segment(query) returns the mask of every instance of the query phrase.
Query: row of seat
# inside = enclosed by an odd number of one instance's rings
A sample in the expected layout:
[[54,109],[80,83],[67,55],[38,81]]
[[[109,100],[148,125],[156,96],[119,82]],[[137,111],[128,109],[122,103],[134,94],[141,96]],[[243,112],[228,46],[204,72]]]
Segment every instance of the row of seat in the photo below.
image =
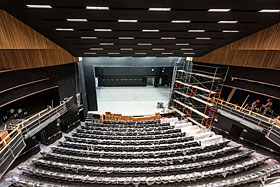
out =
[[65,140],[67,141],[60,141],[58,142],[60,146],[67,147],[80,149],[87,150],[109,150],[114,151],[112,150],[131,151],[141,151],[160,150],[168,150],[173,149],[186,148],[191,147],[198,146],[201,144],[197,141],[182,142],[176,143],[165,144],[143,145],[109,145],[93,144],[89,143],[91,142],[86,143],[76,142],[71,142],[72,139],[68,139],[71,141]]
[[[261,181],[262,181],[266,178],[278,172],[279,168],[280,168],[279,165],[274,165],[276,166],[252,173],[239,177],[235,177],[230,179],[227,179],[220,181],[212,183],[203,184],[197,185],[196,186],[192,185],[192,187],[223,187],[240,186],[254,182]],[[40,187],[46,187],[46,184],[44,183],[26,180],[21,178],[14,178],[13,181],[13,185],[16,186],[30,186],[35,187],[33,186]],[[155,179],[150,179],[150,181],[146,181],[146,185],[160,184],[159,178],[153,178]],[[130,178],[126,181],[122,178],[119,180],[112,179],[111,183],[114,184],[123,184],[128,181],[129,181]],[[178,177],[176,181],[176,182],[180,182],[184,179],[182,179]],[[57,187],[63,187],[60,185],[56,185],[54,186]],[[47,184],[48,187],[55,187],[51,185],[50,185]]]
[[165,176],[159,176],[149,177],[151,176],[143,177],[98,177],[86,175],[81,175],[65,174],[58,172],[48,171],[41,169],[23,168],[19,168],[24,174],[42,177],[51,179],[67,181],[72,182],[77,182],[97,184],[132,184],[136,186],[140,184],[145,184],[149,185],[158,184],[163,184],[180,182],[184,181],[185,182],[195,181],[205,179],[211,177],[220,176],[225,177],[229,174],[236,173],[252,168],[264,162],[264,158],[257,158],[249,161],[245,161],[245,162],[207,171],[195,172],[185,174],[181,174]]
[[160,120],[143,121],[109,121],[105,120],[104,123],[105,124],[160,124]]
[[[222,149],[208,152],[195,154],[191,155],[177,156],[170,157],[156,158],[146,158],[143,156],[141,157],[140,155],[145,155],[145,153],[140,154],[139,153],[139,157],[135,158],[121,158],[123,159],[118,158],[114,158],[114,156],[107,158],[96,158],[90,157],[72,156],[63,154],[49,153],[41,152],[44,158],[47,158],[68,161],[72,161],[84,163],[101,163],[111,165],[109,164],[124,165],[140,165],[145,164],[162,165],[177,163],[189,162],[193,162],[197,160],[212,158],[217,156],[224,155],[236,151],[241,147],[239,146],[234,146],[232,147],[226,147]],[[248,151],[244,151],[237,153],[240,157],[245,157],[250,155],[254,151],[250,150],[246,150]],[[115,153],[111,153],[112,155]],[[61,152],[64,153],[66,152]]]
[[[109,174],[114,173],[119,174],[134,173],[152,173],[173,172],[186,171],[191,170],[197,168],[201,168],[209,166],[217,166],[221,164],[227,163],[231,161],[240,160],[243,158],[249,156],[247,155],[251,153],[250,151],[246,151],[238,153],[229,156],[203,161],[185,164],[177,165],[160,166],[152,167],[105,167],[82,165],[62,163],[61,162],[41,160],[33,160],[33,163],[37,166],[42,166],[50,168],[54,168],[64,170],[73,171],[79,173],[79,172],[96,173],[105,173]],[[263,161],[264,161],[268,159],[268,157],[263,157],[259,158],[256,158]],[[129,163],[122,163],[125,164],[131,164]],[[101,162],[97,162],[101,164],[103,163]]]
[[89,138],[82,135],[81,137],[73,137],[65,136],[65,138],[67,141],[76,142],[96,144],[116,145],[144,145],[163,144],[168,144],[182,142],[186,142],[193,141],[194,139],[194,137],[180,137],[163,139],[145,140],[117,140],[99,139]]
[[216,144],[209,145],[204,147],[198,146],[199,147],[194,147],[183,149],[160,150],[158,151],[136,151],[128,152],[130,151],[123,152],[125,151],[113,151],[115,152],[100,150],[102,151],[94,150],[95,151],[89,150],[84,150],[82,151],[78,149],[74,149],[65,147],[62,147],[54,146],[50,148],[55,152],[67,154],[71,154],[83,156],[88,156],[109,157],[121,157],[121,158],[125,157],[142,158],[140,157],[146,158],[163,157],[167,156],[168,157],[172,156],[181,155],[185,156],[186,155],[200,153],[215,150],[222,149],[231,141],[225,141],[220,143]]
[[171,126],[170,123],[166,123],[150,124],[110,124],[96,123],[91,121],[89,122],[86,121],[85,124],[90,126],[91,125],[92,125],[100,127],[105,127],[103,126],[110,127],[127,128],[153,128],[165,126]]
[[153,131],[173,129],[175,128],[172,126],[165,126],[151,127],[147,126],[149,127],[136,128],[130,127],[123,128],[125,127],[111,127],[106,125],[102,126],[97,126],[94,124],[88,124],[80,126],[84,129],[96,130],[107,131],[145,131],[143,130],[148,131]]
[[103,135],[91,133],[89,133],[89,131],[82,129],[76,129],[76,132],[72,133],[73,136],[76,136],[77,134],[77,133],[84,134],[89,137],[93,138],[117,140],[144,140],[159,139],[181,137],[185,137],[185,133],[180,132],[174,133],[165,134],[151,135],[139,135],[131,136],[117,135],[119,136],[111,135]]
[[124,132],[111,130],[111,131],[94,130],[90,130],[90,127],[86,126],[81,126],[81,130],[82,128],[86,133],[93,134],[104,135],[125,136],[133,136],[150,135],[168,134],[171,133],[178,133],[182,131],[179,129],[170,129],[164,130],[146,131],[141,130],[139,131],[136,130],[132,131],[126,131]]
[[246,184],[259,181],[265,181],[266,178],[278,172],[280,168],[279,164],[274,166],[270,168],[264,169],[263,170],[239,177],[236,177],[231,179],[223,180],[218,182],[205,184],[194,186],[192,187],[225,187],[238,186],[242,186],[245,184]]

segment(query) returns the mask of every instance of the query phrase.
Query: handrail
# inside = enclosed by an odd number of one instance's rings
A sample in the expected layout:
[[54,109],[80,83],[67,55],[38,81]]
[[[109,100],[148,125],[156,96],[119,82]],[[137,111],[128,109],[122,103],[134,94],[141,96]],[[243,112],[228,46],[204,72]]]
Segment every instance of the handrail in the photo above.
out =
[[13,132],[11,132],[0,141],[0,145],[2,145],[4,142],[5,147],[9,142],[6,141],[6,139],[11,138],[13,134],[17,132],[18,133],[20,133],[21,132],[19,128],[17,126],[16,128],[11,131]]
[[[273,119],[268,117],[252,111],[245,108],[244,108],[232,103],[230,103],[226,101],[219,99],[218,102],[220,104],[226,103],[228,105],[233,106],[236,110],[243,111],[247,111],[249,115],[253,114],[260,117],[264,118],[268,121],[267,122],[271,123],[273,120]],[[259,120],[263,121],[260,119],[259,119]],[[252,117],[254,117],[253,115]]]

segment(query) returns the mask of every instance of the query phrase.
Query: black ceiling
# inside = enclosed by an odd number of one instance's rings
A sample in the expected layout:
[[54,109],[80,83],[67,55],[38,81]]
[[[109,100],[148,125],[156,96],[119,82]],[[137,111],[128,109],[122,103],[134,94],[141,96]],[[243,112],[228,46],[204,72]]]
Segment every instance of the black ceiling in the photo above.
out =
[[[201,56],[213,50],[223,46],[276,23],[280,21],[280,13],[262,13],[257,11],[264,9],[280,9],[280,0],[274,0],[176,0],[0,0],[1,8],[5,10],[59,45],[75,56],[111,56],[115,57],[124,56],[133,56],[137,57],[150,56]],[[109,10],[92,10],[86,9],[86,6],[105,7],[109,7]],[[29,8],[25,5],[49,5],[53,8]],[[170,11],[149,11],[148,8],[171,8]],[[228,12],[209,12],[208,9],[232,9]],[[189,20],[191,23],[171,23],[172,20]],[[87,22],[76,22],[66,21],[69,19],[87,19]],[[121,23],[117,20],[137,20],[137,22],[131,23]],[[56,28],[70,28],[75,31],[56,31]],[[222,24],[217,21],[239,21],[236,23],[230,23]],[[109,32],[99,31],[94,31],[94,29],[109,29],[113,30]],[[205,32],[188,32],[188,30],[205,30]],[[144,32],[141,30],[159,30],[159,32]],[[223,30],[237,30],[240,32],[223,32]],[[96,37],[96,39],[83,39],[80,37]],[[118,37],[133,37],[133,39],[122,39]],[[139,45],[139,43],[151,43],[151,45]],[[198,38],[212,38],[210,39],[196,39]],[[175,45],[177,44],[190,44],[188,45]],[[115,45],[107,45],[112,42]]]

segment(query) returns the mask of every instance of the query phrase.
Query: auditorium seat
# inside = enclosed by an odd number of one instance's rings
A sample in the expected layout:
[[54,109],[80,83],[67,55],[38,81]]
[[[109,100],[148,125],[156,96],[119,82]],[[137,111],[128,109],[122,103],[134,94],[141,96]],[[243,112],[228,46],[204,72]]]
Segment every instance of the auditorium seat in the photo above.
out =
[[[132,185],[136,186],[141,185],[159,185],[212,187],[216,186],[243,185],[258,180],[262,177],[268,176],[276,172],[278,165],[268,167],[266,163],[269,157],[263,156],[257,156],[253,150],[247,149],[218,135],[213,132],[199,127],[185,120],[181,121],[177,118],[154,121],[142,122],[134,122],[106,121],[105,124],[96,123],[94,119],[90,118],[73,132],[64,136],[64,140],[58,141],[55,145],[51,146],[51,151],[41,151],[41,157],[32,160],[33,165],[19,168],[20,171],[27,176],[27,179],[21,180],[13,179],[15,185],[22,185],[39,186],[42,184],[28,179],[37,177],[49,184],[52,180],[62,185],[69,183],[80,185],[98,186],[111,185]],[[247,175],[241,176],[243,172]]]

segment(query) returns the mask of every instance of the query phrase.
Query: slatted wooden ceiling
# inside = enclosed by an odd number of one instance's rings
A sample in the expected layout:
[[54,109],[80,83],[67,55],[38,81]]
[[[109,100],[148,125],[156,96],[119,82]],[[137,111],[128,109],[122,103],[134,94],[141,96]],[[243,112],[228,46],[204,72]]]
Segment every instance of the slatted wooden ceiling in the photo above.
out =
[[210,63],[223,64],[237,66],[242,66],[262,68],[280,69],[280,23],[274,25],[247,37],[232,43],[219,49],[213,51],[201,57],[193,58],[193,61]]
[[24,24],[6,12],[0,9],[0,71],[31,68],[49,66],[75,62],[79,59],[73,57],[73,56],[63,49],[45,37]]
[[[146,56],[201,56],[232,42],[279,22],[279,12],[269,13],[258,12],[263,9],[280,9],[280,4],[278,0],[265,0],[261,1],[251,0],[216,0],[212,1],[206,0],[187,1],[181,0],[102,0],[62,0],[58,1],[52,0],[28,0],[24,1],[14,0],[4,0],[1,7],[10,13],[67,50],[74,56],[133,56],[137,57]],[[27,5],[48,5],[48,8],[28,8]],[[171,8],[166,11],[149,11],[149,8]],[[97,7],[106,7],[106,10],[87,9],[86,6]],[[209,9],[229,9],[225,12],[210,12]],[[86,19],[82,21],[67,21],[67,19]],[[219,23],[219,21],[238,21],[233,23]],[[134,20],[134,22],[120,22],[117,20]],[[57,28],[64,29],[69,29],[72,31],[58,31]],[[97,31],[94,29],[110,29],[110,31]],[[184,23],[171,23],[178,20]],[[121,37],[128,37],[131,39],[124,39]],[[148,32],[143,32],[143,30],[151,30]],[[151,45],[138,45],[145,43]],[[85,39],[81,37],[92,37]]]

